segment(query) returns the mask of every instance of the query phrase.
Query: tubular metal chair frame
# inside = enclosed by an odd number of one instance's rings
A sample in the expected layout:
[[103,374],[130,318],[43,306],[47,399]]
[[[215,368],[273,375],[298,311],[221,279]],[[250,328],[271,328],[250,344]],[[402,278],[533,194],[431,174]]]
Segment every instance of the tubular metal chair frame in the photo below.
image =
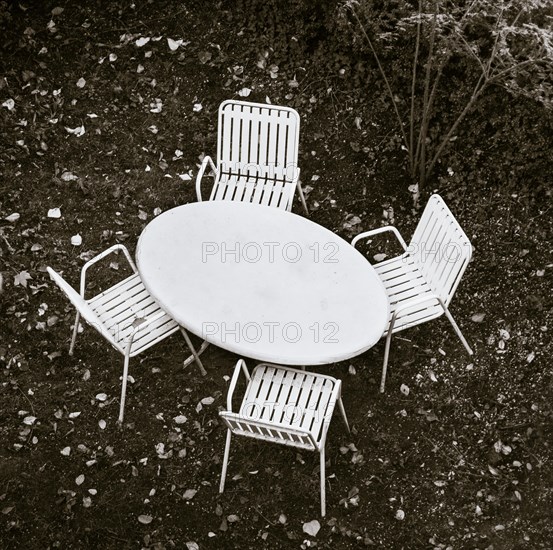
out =
[[215,163],[210,156],[204,156],[196,180],[196,189],[198,201],[202,201],[201,183],[208,167],[214,177],[214,181],[209,200],[233,200],[267,205],[291,211],[296,188],[307,216],[309,213],[299,179],[298,152],[300,118],[296,110],[287,107],[233,100],[227,100],[220,105],[218,115],[217,161]]
[[[319,452],[320,464],[321,517],[326,515],[325,459],[325,446],[328,429],[336,402],[348,432],[350,431],[341,396],[341,381],[332,377],[282,366],[263,363],[256,366],[250,375],[244,360],[240,359],[237,363],[231,380],[227,397],[227,410],[219,413],[227,428],[227,433],[219,492],[224,491],[232,434],[243,435],[251,438]],[[239,413],[232,413],[232,401],[237,381],[242,371],[248,383]],[[290,406],[293,410],[292,416],[288,418]],[[257,418],[253,412],[261,412]],[[280,420],[273,420],[277,416],[281,416]]]
[[[472,350],[449,310],[449,304],[472,256],[472,247],[468,238],[441,197],[435,194],[431,196],[417,227],[409,246],[395,227],[387,226],[359,234],[351,241],[354,248],[361,239],[370,238],[385,232],[392,232],[403,249],[403,254],[379,263],[374,266],[384,283],[392,306],[389,324],[384,334],[386,339],[380,391],[384,393],[392,334],[433,319],[445,314],[469,355],[474,355]],[[448,257],[444,259],[445,253],[452,246],[459,254],[452,263]]]
[[[184,363],[184,367],[195,361],[203,375],[207,374],[199,356],[207,347],[207,342],[203,342],[200,350],[196,351],[186,331],[164,312],[147,291],[140,280],[137,269],[126,247],[120,243],[104,251],[85,263],[81,271],[79,294],[53,268],[47,268],[51,278],[60,288],[76,309],[76,316],[68,355],[73,355],[81,317],[94,328],[118,351],[124,356],[124,361],[120,407],[118,420],[119,424],[123,423],[129,364],[131,358],[176,332],[180,330],[192,354]],[[123,252],[133,272],[131,276],[90,299],[85,299],[86,281],[87,270],[93,265],[111,254],[119,251]],[[114,306],[112,311],[102,310],[96,306],[103,298],[120,297],[126,293],[130,299],[129,285],[135,296],[140,294],[141,304],[122,299],[117,302],[109,301]],[[132,346],[142,338],[150,338],[142,344]],[[116,316],[120,319],[125,315],[125,325],[115,320]],[[154,330],[153,335],[148,333],[147,329]]]

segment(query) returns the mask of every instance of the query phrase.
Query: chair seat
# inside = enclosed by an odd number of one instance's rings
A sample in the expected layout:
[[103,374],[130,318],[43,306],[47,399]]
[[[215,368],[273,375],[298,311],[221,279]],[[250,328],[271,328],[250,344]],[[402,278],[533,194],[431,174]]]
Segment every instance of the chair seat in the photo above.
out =
[[[110,341],[121,353],[125,352],[131,334],[140,321],[144,322],[151,318],[162,310],[144,286],[138,274],[134,274],[91,299],[86,301],[103,324],[101,332],[106,332],[111,336]],[[179,330],[179,325],[166,313],[142,331],[138,331],[133,341],[130,352],[130,357],[135,356],[159,341]]]
[[425,304],[418,304],[409,309],[409,303],[422,298],[435,295],[431,288],[425,279],[414,259],[408,253],[376,264],[374,268],[383,282],[389,299],[390,307],[390,317],[387,328],[384,334],[386,335],[394,312],[400,307],[407,307],[397,319],[393,329],[394,333],[425,322],[438,317],[444,313],[443,308],[436,301]]
[[[324,433],[323,425],[330,422],[337,395],[334,390],[338,381],[329,376],[268,364],[259,364],[253,371],[240,408],[239,417],[246,421],[251,420],[310,433],[313,439],[319,447]],[[295,440],[287,441],[280,436],[270,437],[262,437],[275,442],[301,447]]]
[[292,182],[272,179],[261,174],[257,175],[247,174],[221,174],[220,178],[214,184],[210,198],[210,200],[228,200],[246,202],[270,206],[287,210],[294,192],[294,186]]

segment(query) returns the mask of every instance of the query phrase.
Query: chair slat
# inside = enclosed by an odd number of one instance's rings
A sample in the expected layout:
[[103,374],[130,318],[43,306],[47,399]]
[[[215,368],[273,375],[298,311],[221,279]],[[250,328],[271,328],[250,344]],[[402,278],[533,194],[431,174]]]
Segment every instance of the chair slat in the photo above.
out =
[[107,323],[110,321],[113,323],[119,323],[124,319],[128,317],[128,311],[136,316],[144,309],[154,302],[152,297],[144,287],[141,288],[135,287],[134,291],[137,293],[133,295],[125,293],[113,296],[112,300],[101,305],[97,305],[95,302],[90,302],[91,307],[96,311],[102,322]]
[[317,378],[309,373],[306,373],[304,380],[302,381],[300,391],[296,403],[297,411],[294,417],[294,421],[296,424],[301,426],[303,422],[304,413],[308,405],[310,399],[313,386]]
[[317,416],[321,414],[321,410],[319,406],[322,394],[322,390],[325,380],[321,378],[317,377],[312,386],[309,399],[302,413],[302,419],[299,426],[306,430],[312,432],[313,426],[318,420]]
[[170,317],[165,323],[156,328],[148,328],[147,332],[139,333],[137,338],[133,341],[130,356],[133,357],[141,353],[155,344],[178,331],[179,327]]
[[430,199],[423,213],[421,220],[414,233],[410,248],[415,251],[413,257],[425,279],[431,287],[442,299],[447,306],[450,302],[457,285],[470,260],[472,248],[468,239],[457,221],[439,196],[433,195]]
[[98,304],[102,304],[112,299],[113,296],[128,291],[132,291],[133,288],[137,286],[143,286],[139,276],[136,274],[134,274],[124,279],[108,289],[93,297],[87,300],[89,302],[93,302]]
[[222,104],[219,111],[218,148],[218,163],[219,174],[214,183],[209,200],[222,200],[243,201],[290,210],[296,188],[299,124],[299,115],[291,108],[237,101],[227,101]]
[[278,402],[278,398],[281,388],[282,381],[285,373],[282,369],[275,369],[271,374],[271,384],[267,394],[258,397],[257,403],[261,410],[260,420],[272,421],[275,410],[275,406]]
[[316,448],[313,444],[308,435],[301,431],[293,428],[268,424],[254,419],[248,419],[227,411],[223,411],[219,413],[221,418],[233,433],[256,439],[263,440],[298,448],[309,450],[315,450]]

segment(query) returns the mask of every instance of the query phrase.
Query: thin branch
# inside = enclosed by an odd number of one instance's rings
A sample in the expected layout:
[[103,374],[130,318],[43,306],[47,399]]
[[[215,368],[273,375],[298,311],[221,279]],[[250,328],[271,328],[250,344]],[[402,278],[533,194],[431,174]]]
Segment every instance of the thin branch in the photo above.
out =
[[537,60],[530,59],[518,63],[503,70],[488,78],[488,83],[495,83],[499,81],[506,75],[517,70],[522,67],[530,64],[537,63]]
[[[421,26],[421,20],[419,16],[417,23],[416,45],[414,54],[412,75],[411,90],[410,126],[409,147],[409,156],[411,172],[413,174],[415,167],[415,159],[413,154],[414,144],[415,105],[415,98],[416,78],[420,44]],[[419,0],[419,15],[422,10],[422,0]]]
[[430,38],[426,72],[424,79],[423,105],[422,114],[421,125],[417,142],[417,148],[415,154],[414,166],[418,168],[421,179],[421,183],[424,183],[425,176],[426,154],[426,138],[430,115],[428,107],[428,101],[430,90],[431,71],[433,66],[434,53],[434,47],[437,28],[438,5],[435,1]]
[[367,41],[377,63],[380,72],[383,78],[389,95],[400,127],[405,146],[408,147],[409,143],[403,127],[403,122],[394,99],[394,95],[387,77],[382,66],[378,55],[375,49],[356,12],[353,8],[351,10],[358,23],[362,33]]

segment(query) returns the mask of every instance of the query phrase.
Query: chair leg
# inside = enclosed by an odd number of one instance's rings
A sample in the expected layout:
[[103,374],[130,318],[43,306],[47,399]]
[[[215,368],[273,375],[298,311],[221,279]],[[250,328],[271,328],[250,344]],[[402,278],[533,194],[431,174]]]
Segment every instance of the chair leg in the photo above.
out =
[[78,329],[80,320],[80,314],[77,310],[74,328],[73,330],[72,339],[70,344],[69,355],[73,355],[76,339],[78,333]]
[[345,425],[348,432],[349,433],[351,433],[348,421],[343,403],[341,396],[338,401],[338,405]]
[[323,447],[320,452],[320,480],[321,502],[321,517],[325,517],[326,513],[326,501],[325,470],[325,448]]
[[118,422],[120,425],[123,423],[126,394],[127,383],[129,364],[129,355],[125,354],[123,375],[121,395],[120,404],[120,408]]
[[297,186],[301,202],[305,212],[308,217],[309,215],[309,211],[306,202],[304,194],[300,183],[298,179]]
[[473,355],[473,352],[458,326],[453,317],[449,311],[445,306],[444,308],[445,314],[448,319],[453,327],[457,335],[463,344],[469,355]]
[[185,329],[184,329],[181,325],[180,330],[187,344],[193,355],[196,362],[200,369],[202,375],[207,375],[207,373],[199,357],[199,355],[196,351]]
[[[209,346],[209,342],[205,341],[201,344],[200,348],[197,352],[198,356],[200,356],[205,350]],[[190,364],[195,361],[195,357],[191,354],[183,363],[183,367],[187,367]]]
[[225,484],[229,455],[231,439],[232,433],[230,429],[227,429],[227,434],[224,454],[223,465],[220,484],[219,493],[223,493]]
[[380,393],[384,393],[385,389],[385,385],[387,372],[388,361],[392,335],[392,330],[390,325],[386,339],[384,357],[382,372],[381,382],[380,387]]

